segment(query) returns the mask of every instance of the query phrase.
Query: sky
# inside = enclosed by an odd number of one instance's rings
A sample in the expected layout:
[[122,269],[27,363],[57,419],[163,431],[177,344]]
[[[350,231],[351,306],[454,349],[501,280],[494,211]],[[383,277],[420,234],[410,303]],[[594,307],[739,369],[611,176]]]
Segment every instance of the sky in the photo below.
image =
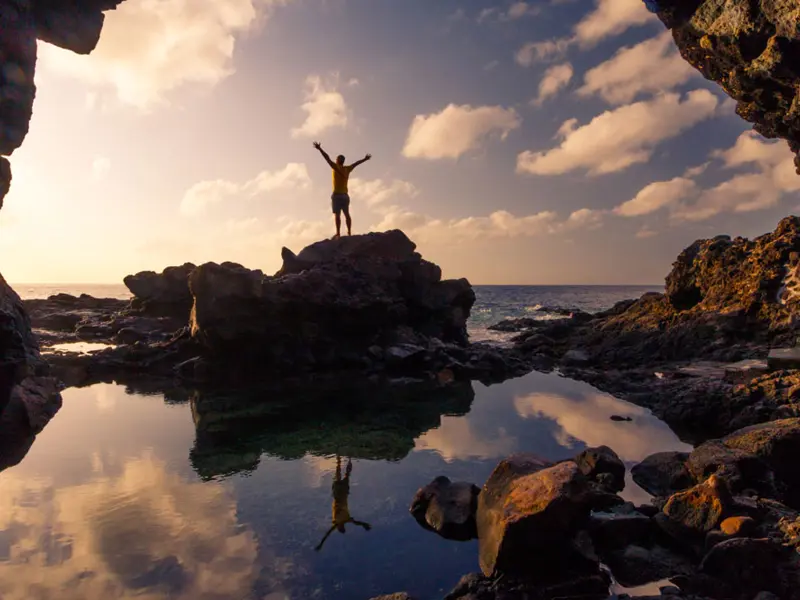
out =
[[126,274],[188,262],[233,261],[271,273],[280,268],[280,247],[295,250],[333,235],[330,169],[311,145],[318,140],[331,155],[344,154],[350,163],[371,152],[373,159],[353,172],[350,188],[355,233],[401,228],[426,258],[442,265],[445,277],[466,277],[474,284],[656,284],[662,282],[677,254],[694,240],[722,234],[754,236],[773,230],[779,219],[800,207],[800,182],[785,142],[761,139],[734,113],[734,103],[681,59],[665,27],[636,0],[128,0],[109,13],[96,52],[80,57],[41,42],[37,70],[37,95],[29,137],[11,158],[15,182],[0,214],[0,269],[8,281],[30,283],[119,283]]

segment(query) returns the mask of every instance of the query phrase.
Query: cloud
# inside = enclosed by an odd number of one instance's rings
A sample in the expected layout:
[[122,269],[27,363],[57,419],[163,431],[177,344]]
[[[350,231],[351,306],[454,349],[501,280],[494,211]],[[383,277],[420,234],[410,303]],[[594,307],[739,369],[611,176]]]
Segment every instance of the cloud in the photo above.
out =
[[234,72],[233,57],[237,37],[255,27],[261,16],[268,16],[274,7],[285,5],[289,0],[139,0],[124,3],[115,10],[107,12],[103,32],[97,47],[91,55],[79,56],[47,44],[40,44],[40,63],[44,69],[78,78],[101,89],[113,89],[120,102],[146,110],[168,102],[168,93],[189,84],[215,85]]
[[102,180],[110,170],[111,166],[111,162],[109,158],[101,156],[97,156],[93,161],[91,169],[91,179],[96,182]]
[[326,85],[320,76],[316,75],[309,76],[306,81],[306,88],[305,101],[301,109],[307,113],[305,121],[300,127],[292,129],[291,135],[295,138],[316,136],[330,129],[347,127],[350,118],[349,113],[344,97],[336,88],[338,84],[338,73],[331,77],[332,83]]
[[648,11],[642,0],[597,0],[595,10],[581,20],[576,26],[574,31],[576,40],[581,47],[586,48],[596,44],[606,38],[621,34],[629,28],[657,21],[657,17]]
[[646,226],[644,226],[636,233],[635,237],[638,239],[646,239],[657,236],[658,232]]
[[752,130],[741,134],[734,146],[725,151],[717,152],[714,156],[723,160],[725,168],[756,167],[754,172],[738,174],[712,188],[702,191],[694,202],[684,202],[673,211],[673,218],[680,220],[697,221],[704,220],[724,212],[744,213],[765,209],[777,205],[786,194],[800,191],[800,179],[796,174],[792,155],[782,142],[767,142]]
[[517,172],[544,175],[555,175],[586,168],[590,175],[600,175],[624,170],[634,164],[647,162],[656,146],[663,141],[677,136],[700,122],[713,116],[718,103],[717,98],[708,90],[696,90],[688,93],[682,102],[679,94],[663,94],[654,99],[628,105],[603,113],[584,126],[578,126],[576,118],[566,121],[560,128],[558,134],[563,140],[557,148],[542,152],[525,151],[518,156]]
[[428,431],[415,440],[415,451],[433,451],[440,455],[444,461],[449,463],[458,460],[481,459],[489,459],[505,456],[514,451],[516,444],[516,439],[510,436],[503,431],[495,432],[491,435],[483,435],[473,430],[469,421],[463,417],[455,417],[443,416],[439,427]]
[[695,76],[697,72],[686,63],[675,48],[671,33],[666,31],[658,36],[634,46],[620,49],[612,58],[587,72],[584,78],[584,85],[576,91],[581,96],[599,95],[610,104],[615,105],[630,103],[642,94],[669,91]]
[[649,214],[666,207],[673,207],[685,198],[691,196],[696,193],[697,185],[693,180],[682,177],[678,177],[668,181],[653,182],[645,187],[632,199],[616,207],[613,212],[619,216],[632,217]]
[[529,67],[538,62],[550,60],[564,55],[572,42],[570,39],[564,38],[559,39],[527,43],[519,49],[515,56],[516,63],[524,67]]
[[559,234],[580,229],[593,229],[601,224],[602,212],[585,208],[575,211],[562,221],[554,211],[543,211],[523,216],[517,216],[505,210],[495,211],[487,216],[469,217],[445,220],[434,218],[394,206],[385,211],[382,221],[372,227],[373,232],[397,228],[402,229],[416,240],[425,243],[443,245],[465,242]]
[[199,216],[206,213],[209,207],[238,196],[251,198],[261,194],[281,190],[301,190],[308,189],[312,184],[305,164],[297,163],[289,163],[281,171],[263,171],[251,180],[241,184],[225,180],[212,180],[199,182],[193,186],[184,194],[180,207],[181,212],[188,216]]
[[542,11],[541,5],[535,5],[529,2],[521,1],[515,1],[505,11],[497,8],[491,8],[483,9],[479,14],[477,18],[477,23],[482,23],[493,18],[500,22],[504,22],[516,20],[524,17],[535,16],[539,15]]
[[411,125],[403,151],[403,155],[408,158],[442,159],[446,158],[455,159],[470,151],[479,148],[492,134],[497,134],[504,140],[510,132],[520,127],[521,119],[514,109],[506,109],[499,106],[489,106],[473,107],[469,105],[460,105],[450,104],[440,112],[427,115],[417,115]]
[[412,183],[401,180],[386,181],[381,179],[365,180],[355,178],[350,180],[349,187],[352,197],[358,201],[364,201],[370,208],[375,208],[381,205],[385,205],[391,200],[397,197],[413,197],[418,194],[418,190]]
[[782,142],[767,142],[750,130],[740,136],[734,146],[727,150],[714,152],[713,157],[722,160],[724,167],[729,169],[751,167],[755,171],[734,174],[728,179],[710,188],[702,189],[690,178],[698,176],[706,170],[708,163],[687,170],[684,176],[667,181],[651,183],[640,191],[635,198],[615,208],[613,212],[621,216],[632,217],[652,213],[662,209],[668,209],[672,219],[678,221],[702,221],[725,212],[742,213],[765,209],[777,205],[785,195],[800,191],[800,181],[795,172],[792,155]]
[[537,98],[532,102],[536,105],[541,105],[546,99],[556,95],[565,87],[569,84],[574,73],[572,65],[568,63],[554,66],[546,71],[539,86],[539,92]]
[[521,66],[530,67],[536,62],[554,59],[563,56],[571,46],[576,44],[583,49],[590,48],[606,38],[621,34],[629,28],[657,21],[657,17],[647,10],[641,0],[597,0],[595,9],[577,23],[571,36],[543,41],[526,43],[517,53],[516,60]]

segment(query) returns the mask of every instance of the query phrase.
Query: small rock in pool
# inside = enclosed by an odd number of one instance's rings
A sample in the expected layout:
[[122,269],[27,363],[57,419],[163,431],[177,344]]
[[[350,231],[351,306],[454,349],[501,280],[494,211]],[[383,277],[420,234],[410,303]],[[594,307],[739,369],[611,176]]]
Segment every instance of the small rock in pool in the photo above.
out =
[[631,422],[633,418],[617,415],[611,415],[610,420],[618,422]]

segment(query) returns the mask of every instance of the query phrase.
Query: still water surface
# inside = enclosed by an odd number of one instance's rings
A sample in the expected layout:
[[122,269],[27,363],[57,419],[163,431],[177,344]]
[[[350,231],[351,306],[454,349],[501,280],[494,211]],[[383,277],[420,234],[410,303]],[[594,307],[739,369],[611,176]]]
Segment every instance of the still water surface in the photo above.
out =
[[[457,386],[448,392],[414,393],[399,399],[375,389],[281,394],[244,399],[205,397],[183,390],[135,392],[114,384],[64,391],[64,405],[21,463],[0,474],[0,598],[7,600],[220,599],[366,599],[377,594],[406,590],[425,600],[442,597],[463,574],[477,570],[477,543],[446,541],[420,528],[407,512],[415,490],[440,474],[481,484],[502,456],[524,450],[555,460],[572,456],[587,446],[608,444],[631,466],[652,452],[687,449],[666,426],[645,410],[616,399],[585,384],[550,375],[535,373],[494,386]],[[349,515],[371,529],[348,524],[344,534],[334,530],[320,550],[315,550],[331,526],[331,489],[339,453],[343,472],[352,458],[348,503]],[[647,495],[630,482],[624,495],[635,502],[647,501]],[[238,412],[243,420],[230,424],[219,416]],[[611,422],[610,415],[630,416],[633,422]]]

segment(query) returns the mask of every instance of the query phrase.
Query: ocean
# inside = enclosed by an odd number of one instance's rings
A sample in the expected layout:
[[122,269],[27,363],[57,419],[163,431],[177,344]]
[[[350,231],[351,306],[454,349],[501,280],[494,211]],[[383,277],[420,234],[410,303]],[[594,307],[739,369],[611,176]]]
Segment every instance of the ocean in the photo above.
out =
[[[587,312],[597,312],[610,308],[619,301],[639,297],[644,293],[663,290],[663,285],[639,286],[583,286],[495,285],[489,286],[475,285],[476,300],[468,324],[470,336],[473,341],[486,341],[503,342],[508,339],[508,334],[490,331],[487,327],[508,318],[531,317],[541,319],[558,317],[542,308],[577,309]],[[23,299],[45,298],[56,293],[67,293],[73,295],[88,294],[95,297],[126,299],[131,295],[123,284],[17,284],[12,286]]]

